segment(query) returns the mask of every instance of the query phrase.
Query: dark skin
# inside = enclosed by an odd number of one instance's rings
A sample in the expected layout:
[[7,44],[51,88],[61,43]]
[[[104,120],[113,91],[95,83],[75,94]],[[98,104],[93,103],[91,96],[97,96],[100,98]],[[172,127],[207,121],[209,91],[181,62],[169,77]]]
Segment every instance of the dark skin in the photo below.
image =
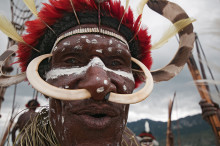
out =
[[15,125],[12,130],[12,141],[14,144],[16,137],[16,132],[17,130],[22,131],[25,127],[31,123],[32,120],[33,122],[34,117],[38,114],[35,112],[36,108],[29,108],[29,110],[21,115],[18,119],[17,123]]
[[[105,96],[110,92],[125,94],[131,94],[135,86],[132,80],[117,73],[118,70],[131,74],[131,57],[128,46],[116,38],[100,34],[76,34],[78,35],[71,36],[59,42],[56,49],[53,53],[51,69],[59,68],[63,69],[72,68],[83,68],[88,67],[85,72],[78,74],[73,73],[69,75],[61,75],[54,79],[49,79],[46,81],[54,86],[71,89],[87,89],[91,94],[91,98],[89,99],[77,101],[63,101],[51,98],[50,99],[50,120],[59,142],[63,146],[69,146],[73,145],[82,146],[93,145],[97,146],[110,145],[121,145],[122,135],[126,125],[129,107],[129,105],[118,104],[109,102],[105,100]],[[88,64],[94,61],[95,57],[102,65],[102,66],[94,64],[89,66]],[[98,91],[100,88],[104,90]]]

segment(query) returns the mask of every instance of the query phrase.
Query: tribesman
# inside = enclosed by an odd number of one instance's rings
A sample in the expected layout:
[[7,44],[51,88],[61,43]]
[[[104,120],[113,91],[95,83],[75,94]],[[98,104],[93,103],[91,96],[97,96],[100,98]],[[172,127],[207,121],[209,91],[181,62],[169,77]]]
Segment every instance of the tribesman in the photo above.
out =
[[155,137],[153,135],[151,131],[150,132],[150,127],[148,121],[146,121],[145,124],[145,131],[144,131],[137,136],[137,138],[139,141],[141,145],[142,146],[159,146],[159,144]]
[[26,106],[28,110],[28,111],[24,113],[19,116],[18,120],[14,126],[12,130],[12,141],[14,144],[16,136],[16,131],[19,130],[21,135],[22,135],[23,132],[24,134],[25,128],[29,125],[30,125],[31,122],[33,122],[33,120],[37,114],[35,111],[37,107],[41,106],[40,105],[37,100],[33,99],[29,101],[28,102],[26,105]]
[[[166,1],[156,1],[152,0],[148,2],[148,6],[154,11],[169,19],[173,23],[181,21],[182,25],[175,26],[189,26],[179,28],[180,45],[177,53],[168,65],[158,70],[149,72],[152,63],[150,37],[147,32],[146,27],[141,27],[142,15],[143,8],[148,0],[142,0],[139,8],[141,9],[140,14],[137,19],[134,18],[133,13],[127,2],[125,8],[120,1],[110,0],[49,0],[50,4],[45,4],[38,14],[33,6],[28,5],[38,18],[35,20],[26,22],[27,30],[27,34],[22,39],[18,38],[19,44],[17,54],[21,68],[24,73],[17,76],[16,80],[9,80],[14,77],[6,77],[1,79],[0,83],[5,86],[22,81],[26,75],[30,83],[34,88],[49,98],[49,105],[48,114],[42,113],[29,129],[34,131],[18,139],[27,145],[57,145],[68,146],[72,145],[87,146],[97,146],[110,145],[114,146],[127,145],[139,145],[136,137],[126,126],[129,108],[129,104],[140,102],[148,97],[153,87],[153,80],[157,82],[169,80],[180,72],[187,60],[193,47],[194,37],[193,28],[191,24],[192,20],[188,18],[187,14],[176,4]],[[136,93],[132,93],[141,81],[145,82],[144,87]],[[24,0],[29,5],[32,1],[30,0]],[[7,84],[3,79],[7,78]]]

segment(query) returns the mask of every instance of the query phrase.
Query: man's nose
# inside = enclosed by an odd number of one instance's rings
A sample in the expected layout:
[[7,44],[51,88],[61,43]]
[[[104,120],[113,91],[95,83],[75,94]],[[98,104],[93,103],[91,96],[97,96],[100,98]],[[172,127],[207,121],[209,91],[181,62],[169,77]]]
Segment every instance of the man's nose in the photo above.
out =
[[100,66],[90,66],[86,72],[85,76],[79,83],[78,88],[85,89],[86,89],[90,92],[91,96],[92,99],[97,100],[104,100],[106,95],[110,92],[116,92],[116,86],[112,83],[110,78],[109,78],[106,70],[104,70],[104,68]]

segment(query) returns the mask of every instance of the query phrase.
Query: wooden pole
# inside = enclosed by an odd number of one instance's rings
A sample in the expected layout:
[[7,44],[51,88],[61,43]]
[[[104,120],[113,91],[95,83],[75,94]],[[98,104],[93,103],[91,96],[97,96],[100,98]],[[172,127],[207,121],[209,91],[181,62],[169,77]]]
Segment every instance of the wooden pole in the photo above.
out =
[[11,128],[13,124],[14,119],[11,119],[9,122],[9,123],[6,130],[5,131],[5,132],[1,141],[0,146],[4,146],[6,140]]
[[[187,63],[188,67],[190,71],[196,86],[201,97],[201,98],[206,100],[207,102],[212,104],[212,102],[207,88],[205,84],[206,83],[202,83],[198,84],[196,82],[197,80],[201,80],[204,78],[202,78],[197,66],[194,58],[192,54],[191,55]],[[220,128],[220,122],[217,116],[218,115],[213,115],[212,117],[211,115],[209,119],[212,126],[213,131],[216,136],[218,144],[220,144],[220,131],[217,130],[217,128]]]
[[167,131],[166,135],[167,133],[166,142],[166,146],[174,146],[174,141],[171,128],[171,118],[172,114],[173,104],[176,94],[176,91],[174,94],[173,100],[170,100],[168,108],[168,118],[167,127]]

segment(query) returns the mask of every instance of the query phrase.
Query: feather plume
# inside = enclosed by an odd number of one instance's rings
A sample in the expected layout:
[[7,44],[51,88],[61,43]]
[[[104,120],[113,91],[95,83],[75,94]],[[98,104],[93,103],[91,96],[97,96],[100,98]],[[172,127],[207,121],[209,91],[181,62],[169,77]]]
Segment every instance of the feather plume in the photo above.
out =
[[183,19],[178,21],[175,23],[167,30],[159,41],[153,45],[151,50],[159,48],[165,44],[166,43],[167,43],[170,38],[174,36],[180,31],[190,24],[196,20],[192,18],[186,18],[188,19]]
[[146,121],[145,124],[145,132],[149,133],[150,131],[150,129],[148,121]]
[[135,32],[136,32],[132,39],[129,41],[129,43],[135,38],[139,31],[141,26],[142,18],[143,15],[142,15],[145,4],[148,4],[146,3],[150,0],[142,0],[139,4],[137,8],[137,11],[139,15],[134,25],[134,28],[136,28]]
[[7,35],[7,36],[16,41],[19,42],[25,43],[22,37],[18,34],[16,30],[12,24],[5,16],[1,15],[0,16],[0,30]]
[[128,8],[128,7],[130,0],[126,0],[126,6],[125,10],[129,9]]
[[36,8],[34,0],[23,0],[23,1],[33,14],[37,17],[38,17],[38,13]]
[[74,5],[72,0],[70,0],[70,3],[73,10],[75,16],[78,24],[80,25],[80,22],[76,13]]
[[25,4],[35,16],[41,20],[52,32],[56,35],[55,31],[44,21],[38,16],[38,12],[36,8],[35,1],[33,0],[23,0],[23,1]]
[[128,7],[130,0],[126,0],[126,5],[124,13],[120,21],[120,23],[118,27],[118,31],[119,31],[121,24],[123,20],[125,14],[128,9]]
[[142,0],[139,4],[137,8],[137,11],[140,16],[143,12],[143,11],[145,4],[148,4],[146,3],[150,0]]

